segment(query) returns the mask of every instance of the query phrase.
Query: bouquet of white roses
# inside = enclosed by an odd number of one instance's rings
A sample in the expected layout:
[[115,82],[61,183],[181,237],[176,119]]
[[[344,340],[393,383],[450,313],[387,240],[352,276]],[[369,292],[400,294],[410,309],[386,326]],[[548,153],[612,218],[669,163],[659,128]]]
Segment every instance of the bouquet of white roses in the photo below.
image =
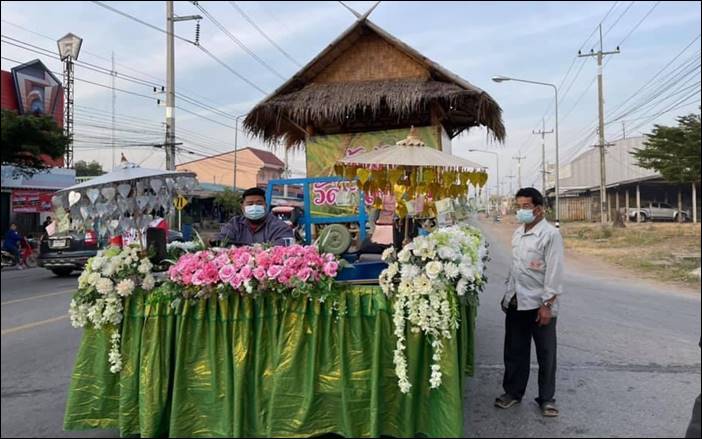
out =
[[72,324],[75,328],[90,325],[98,329],[105,327],[112,329],[112,349],[109,354],[110,370],[114,373],[120,372],[122,365],[119,344],[120,335],[118,330],[123,318],[123,298],[130,296],[137,290],[150,291],[155,287],[155,280],[152,274],[152,265],[148,258],[140,256],[138,248],[134,247],[125,247],[124,249],[112,248],[98,253],[98,255],[88,260],[79,279],[79,289],[70,304],[69,313]]
[[486,283],[484,273],[487,256],[487,246],[479,230],[469,226],[455,226],[438,230],[424,237],[418,237],[398,252],[389,247],[383,254],[383,258],[390,266],[380,274],[380,284],[385,294],[395,298],[393,318],[397,343],[394,355],[394,361],[401,391],[406,394],[412,386],[407,377],[407,363],[405,351],[405,326],[408,321],[412,332],[423,332],[431,341],[433,349],[430,384],[432,389],[442,385],[440,363],[444,340],[450,339],[458,324],[458,311],[455,305],[456,301],[449,300],[450,295],[455,294],[474,306],[478,305],[478,295]]

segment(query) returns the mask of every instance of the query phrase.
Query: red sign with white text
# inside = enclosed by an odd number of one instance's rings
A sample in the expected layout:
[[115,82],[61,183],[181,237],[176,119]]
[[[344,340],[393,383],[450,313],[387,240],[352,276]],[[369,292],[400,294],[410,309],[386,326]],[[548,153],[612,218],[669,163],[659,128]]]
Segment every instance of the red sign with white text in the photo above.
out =
[[12,210],[17,213],[34,213],[49,212],[53,210],[51,200],[53,192],[49,191],[25,190],[14,190],[12,193]]

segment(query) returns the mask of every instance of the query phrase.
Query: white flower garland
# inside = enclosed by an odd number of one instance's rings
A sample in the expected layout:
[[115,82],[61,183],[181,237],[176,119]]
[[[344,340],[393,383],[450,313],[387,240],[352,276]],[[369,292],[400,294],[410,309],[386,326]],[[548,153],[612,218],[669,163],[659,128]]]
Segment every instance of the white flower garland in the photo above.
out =
[[477,229],[466,226],[456,226],[434,232],[426,237],[418,237],[396,254],[392,248],[386,250],[381,257],[390,265],[380,274],[380,285],[386,295],[395,297],[393,320],[397,341],[393,359],[399,387],[402,393],[408,393],[412,386],[407,376],[406,339],[406,321],[413,333],[423,332],[431,342],[433,353],[429,383],[432,389],[440,387],[442,380],[440,363],[444,348],[444,340],[450,340],[459,323],[457,309],[451,305],[450,294],[464,297],[469,303],[477,305],[477,297],[485,282],[484,272],[487,249],[481,234]]
[[91,325],[98,330],[106,326],[111,328],[111,349],[108,356],[111,373],[118,373],[122,368],[122,359],[120,349],[120,337],[119,330],[123,317],[123,298],[130,296],[139,288],[145,291],[151,291],[155,286],[155,280],[151,271],[153,266],[149,259],[141,257],[137,248],[133,247],[127,247],[121,250],[112,248],[101,252],[86,263],[84,270],[79,278],[79,290],[70,303],[69,312],[72,326],[78,328]]

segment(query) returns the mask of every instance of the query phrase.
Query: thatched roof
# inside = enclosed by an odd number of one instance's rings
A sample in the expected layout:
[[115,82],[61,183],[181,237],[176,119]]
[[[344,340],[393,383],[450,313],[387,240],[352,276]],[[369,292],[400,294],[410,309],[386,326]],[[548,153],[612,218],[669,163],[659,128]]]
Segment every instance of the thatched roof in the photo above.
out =
[[[451,138],[474,126],[486,126],[494,139],[501,141],[505,138],[505,129],[501,118],[502,110],[491,96],[427,58],[366,19],[360,19],[309,63],[273,93],[250,111],[244,122],[244,127],[267,142],[274,143],[282,140],[287,146],[301,145],[308,134],[325,134],[397,128],[432,124],[431,113],[441,123]],[[335,62],[361,38],[370,34],[379,37],[410,58],[428,72],[427,78],[416,77],[354,81],[320,82],[314,80],[323,70]]]

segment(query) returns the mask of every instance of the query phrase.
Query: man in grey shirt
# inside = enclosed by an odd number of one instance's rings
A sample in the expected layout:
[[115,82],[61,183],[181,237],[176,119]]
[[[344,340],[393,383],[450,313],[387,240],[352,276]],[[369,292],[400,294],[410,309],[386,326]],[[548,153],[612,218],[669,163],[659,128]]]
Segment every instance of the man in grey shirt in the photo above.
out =
[[247,190],[243,193],[242,202],[243,216],[236,216],[223,226],[217,237],[221,245],[251,245],[257,243],[268,243],[274,245],[284,245],[287,238],[293,239],[293,231],[291,227],[267,210],[264,190],[255,187]]
[[522,225],[514,232],[512,240],[512,263],[506,283],[507,287],[501,306],[506,315],[506,329],[504,347],[505,374],[503,380],[504,394],[496,399],[495,406],[505,409],[518,404],[525,393],[530,371],[531,338],[534,339],[539,367],[538,379],[539,395],[536,399],[544,416],[551,417],[559,416],[555,403],[556,345],[556,324],[558,309],[558,299],[562,293],[563,255],[563,242],[559,230],[546,221],[541,192],[533,188],[521,188],[516,195],[516,203],[519,209],[517,219]]

